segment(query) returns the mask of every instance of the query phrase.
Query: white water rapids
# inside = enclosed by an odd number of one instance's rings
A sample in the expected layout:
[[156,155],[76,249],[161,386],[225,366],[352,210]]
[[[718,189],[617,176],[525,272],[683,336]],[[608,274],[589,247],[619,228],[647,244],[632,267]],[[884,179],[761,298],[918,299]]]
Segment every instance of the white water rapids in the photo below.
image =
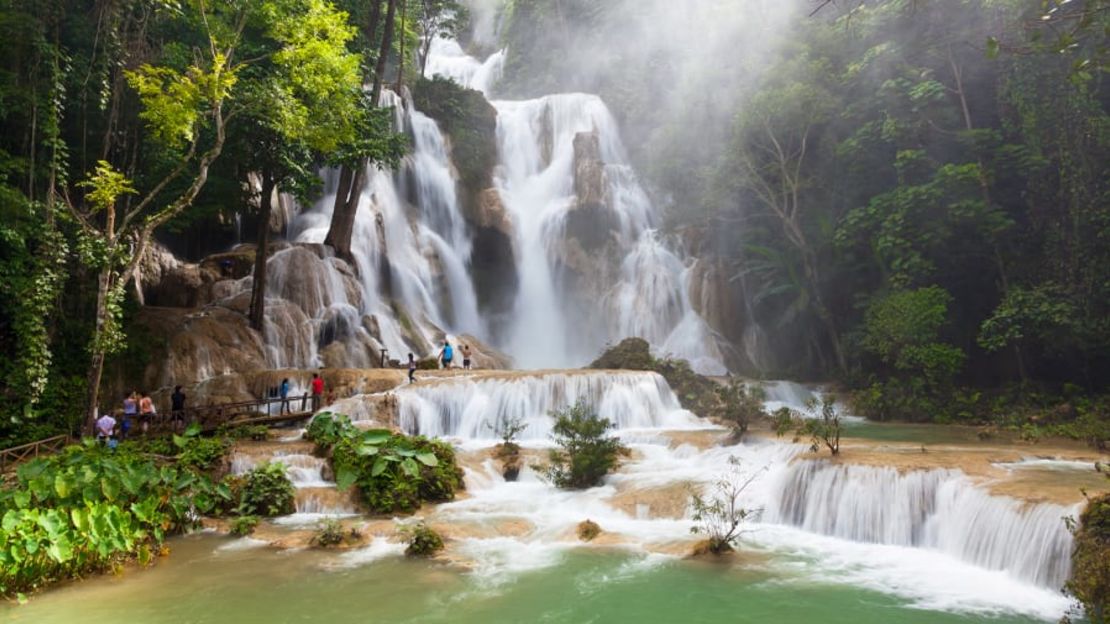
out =
[[[1069,602],[1058,590],[1068,573],[1072,540],[1062,520],[1076,509],[1052,504],[1034,504],[994,495],[958,470],[899,471],[895,469],[800,459],[804,446],[756,438],[731,446],[722,431],[682,409],[664,379],[654,374],[574,371],[429,380],[395,389],[401,427],[408,432],[443,437],[458,445],[466,470],[467,493],[456,502],[439,505],[426,520],[454,534],[449,555],[469,565],[477,576],[496,587],[528,571],[556,565],[567,550],[583,547],[574,534],[576,525],[587,518],[599,524],[607,537],[603,544],[646,552],[645,566],[690,550],[689,487],[712,493],[712,484],[726,473],[730,456],[738,458],[745,473],[758,475],[741,500],[744,507],[761,510],[758,520],[749,524],[740,548],[767,553],[771,565],[797,576],[798,582],[847,583],[894,594],[922,608],[979,613],[1018,613],[1041,619],[1057,619]],[[550,448],[551,412],[580,401],[614,424],[614,431],[632,452],[600,486],[583,491],[561,491],[542,480],[531,467]],[[517,482],[506,482],[488,451],[498,440],[497,426],[507,417],[518,417],[528,426],[519,439],[529,458]],[[351,565],[377,559],[381,544],[375,543],[365,557],[351,553]],[[374,419],[372,407],[361,416]]]

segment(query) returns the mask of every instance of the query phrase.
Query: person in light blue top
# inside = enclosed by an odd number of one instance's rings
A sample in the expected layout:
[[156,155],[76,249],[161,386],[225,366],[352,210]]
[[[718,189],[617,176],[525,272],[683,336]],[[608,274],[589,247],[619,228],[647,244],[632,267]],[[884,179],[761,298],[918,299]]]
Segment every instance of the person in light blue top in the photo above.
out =
[[284,378],[281,383],[279,392],[281,401],[279,413],[291,413],[291,410],[288,398],[290,387],[289,378]]

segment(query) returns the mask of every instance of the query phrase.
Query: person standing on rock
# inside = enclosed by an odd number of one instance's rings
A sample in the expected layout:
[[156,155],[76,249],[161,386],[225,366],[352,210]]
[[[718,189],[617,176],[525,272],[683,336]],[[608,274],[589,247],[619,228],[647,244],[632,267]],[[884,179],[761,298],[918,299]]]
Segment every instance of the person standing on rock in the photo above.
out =
[[408,355],[408,375],[409,383],[415,383],[415,373],[417,366],[414,357],[413,353],[409,352]]
[[289,405],[288,396],[290,387],[289,378],[283,378],[279,388],[279,393],[281,401],[279,411],[279,415],[286,413],[291,413],[290,403]]
[[324,382],[318,373],[313,373],[312,383],[311,381],[313,412],[317,411],[320,407],[324,392]]
[[464,344],[461,349],[463,358],[463,367],[466,371],[471,369],[471,351],[469,346]]
[[445,341],[444,346],[440,353],[441,364],[444,369],[450,369],[453,358],[453,349],[449,342]]
[[120,434],[121,439],[126,440],[132,426],[138,415],[138,407],[137,392],[135,391],[124,397],[123,404],[123,413]]
[[176,385],[171,396],[171,413],[172,423],[175,430],[179,428],[183,429],[185,424],[185,406],[186,396],[182,390],[182,386]]
[[140,427],[144,436],[148,433],[150,425],[156,414],[156,410],[153,401],[148,392],[141,392],[141,398],[139,402],[140,422]]

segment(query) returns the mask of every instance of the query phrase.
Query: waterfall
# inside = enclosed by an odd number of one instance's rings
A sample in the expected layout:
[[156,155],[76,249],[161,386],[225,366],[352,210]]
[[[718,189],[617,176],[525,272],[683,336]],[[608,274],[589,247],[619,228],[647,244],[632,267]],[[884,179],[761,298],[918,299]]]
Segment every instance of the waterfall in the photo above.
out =
[[[627,163],[615,120],[598,96],[577,93],[552,95],[532,100],[492,102],[498,113],[499,169],[494,182],[515,225],[520,286],[505,347],[522,367],[581,365],[597,354],[606,344],[628,336],[641,336],[664,352],[689,359],[701,373],[723,374],[720,351],[706,323],[693,312],[688,296],[689,285],[684,263],[661,243],[654,229],[660,219]],[[610,253],[625,258],[614,272],[584,250],[567,223],[572,216],[584,219],[589,235],[598,237],[597,245],[615,245]],[[583,163],[576,150],[581,137],[596,137],[598,163]],[[602,167],[596,178],[603,188],[582,191],[576,178],[582,167]],[[582,205],[582,192],[600,193],[589,206]]]
[[399,402],[401,428],[411,434],[458,437],[470,440],[495,440],[500,432],[496,430],[506,418],[520,417],[527,427],[520,436],[523,440],[542,441],[549,437],[553,423],[550,413],[581,402],[600,417],[611,421],[617,429],[660,428],[682,429],[699,426],[697,419],[681,407],[664,379],[656,373],[582,373],[527,375],[506,378],[464,379],[403,387],[395,392]]
[[1025,504],[1010,498],[993,496],[970,482],[962,473],[952,470],[911,471],[902,474],[895,468],[837,464],[821,461],[801,461],[790,466],[783,476],[777,499],[770,501],[764,520],[793,525],[809,531],[856,541],[934,549],[989,570],[1005,570],[1020,579],[1054,589],[1061,588],[1069,573],[1072,538],[1065,526],[1064,517],[1076,515],[1076,509],[1054,504]]
[[[338,182],[334,171],[324,171],[324,194],[313,207],[298,214],[288,230],[295,246],[275,253],[269,261],[268,302],[265,337],[270,364],[274,367],[308,367],[326,365],[320,350],[333,342],[343,345],[341,361],[329,364],[353,367],[372,367],[382,346],[396,358],[411,350],[421,356],[434,351],[434,342],[444,332],[485,335],[485,327],[478,313],[477,299],[469,272],[471,242],[459,205],[454,168],[449,159],[446,142],[436,123],[413,108],[411,102],[387,90],[382,96],[383,105],[394,107],[394,127],[411,135],[413,147],[396,172],[370,166],[365,173],[367,181],[361,194],[352,239],[353,268],[342,260],[309,250],[323,242],[329,228]],[[250,289],[250,278],[243,281],[240,291]]]

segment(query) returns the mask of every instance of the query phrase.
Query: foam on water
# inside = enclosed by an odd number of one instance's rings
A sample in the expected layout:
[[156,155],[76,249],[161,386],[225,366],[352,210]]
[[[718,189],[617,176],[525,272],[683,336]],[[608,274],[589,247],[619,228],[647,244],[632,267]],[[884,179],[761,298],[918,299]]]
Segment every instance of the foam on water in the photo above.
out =
[[526,442],[548,440],[553,423],[550,412],[571,406],[580,401],[616,425],[616,429],[692,429],[706,426],[681,407],[663,377],[651,372],[610,373],[606,372],[585,372],[581,373],[532,375],[508,378],[460,379],[404,386],[395,392],[400,408],[400,425],[406,433],[489,441],[497,440],[505,418],[520,417],[527,426],[520,438]]

